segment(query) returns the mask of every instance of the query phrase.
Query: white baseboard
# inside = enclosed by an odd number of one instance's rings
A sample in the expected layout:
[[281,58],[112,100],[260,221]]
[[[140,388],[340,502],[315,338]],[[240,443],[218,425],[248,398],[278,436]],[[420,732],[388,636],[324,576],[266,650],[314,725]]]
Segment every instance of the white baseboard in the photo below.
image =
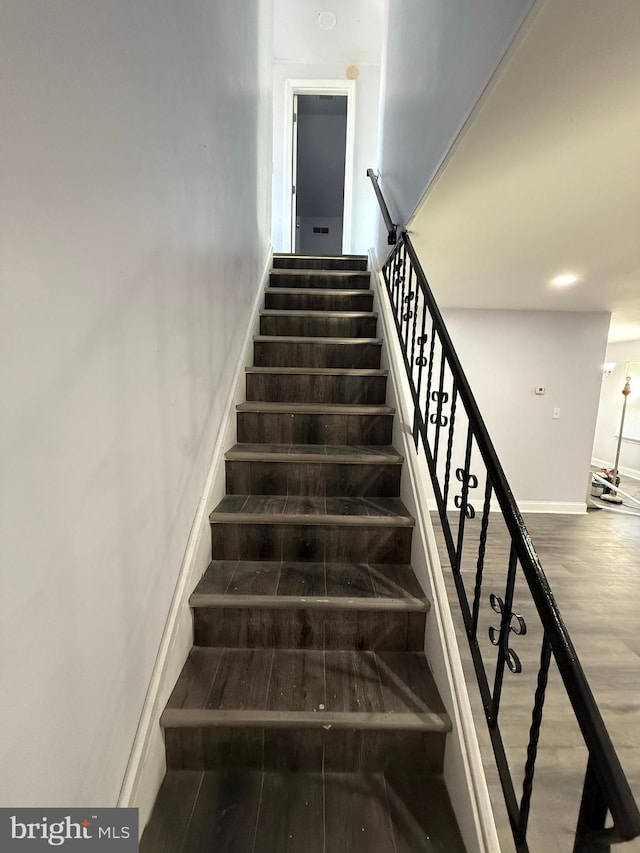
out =
[[412,436],[412,402],[392,314],[375,251],[370,249],[370,266],[376,302],[381,324],[383,366],[389,369],[388,402],[396,407],[393,444],[405,457],[401,495],[402,499],[416,520],[412,543],[411,564],[431,604],[427,625],[426,649],[430,667],[439,691],[453,724],[453,732],[448,736],[445,753],[444,774],[448,792],[466,848],[471,853],[499,853],[500,848],[480,753],[455,631],[429,509],[431,486],[424,452],[417,453]]
[[[619,474],[622,476],[628,477],[635,480],[640,480],[640,471],[636,469],[619,466]],[[612,469],[614,464],[613,461],[607,461],[593,457],[591,461],[592,466],[599,468],[603,468]]]
[[160,717],[193,643],[192,617],[188,602],[191,592],[211,561],[211,548],[209,514],[225,493],[225,476],[224,453],[236,440],[236,404],[245,400],[245,366],[253,364],[253,337],[257,330],[264,289],[267,283],[273,255],[271,246],[267,254],[256,292],[230,391],[214,446],[203,492],[197,508],[171,604],[117,805],[121,807],[135,807],[139,809],[139,827],[141,835],[148,820],[166,769],[164,742],[159,723]]
[[[532,513],[565,514],[584,514],[587,510],[587,506],[586,501],[582,502],[540,501],[518,501],[517,504],[519,509],[522,514]],[[431,496],[427,501],[429,512],[436,512],[438,508],[435,497]],[[491,502],[490,512],[499,512],[500,508],[496,500]],[[455,506],[452,500],[448,504],[448,512],[454,513],[459,511]]]
[[518,501],[518,506],[521,513],[577,514],[584,514],[587,510],[586,500],[581,502],[541,501]]

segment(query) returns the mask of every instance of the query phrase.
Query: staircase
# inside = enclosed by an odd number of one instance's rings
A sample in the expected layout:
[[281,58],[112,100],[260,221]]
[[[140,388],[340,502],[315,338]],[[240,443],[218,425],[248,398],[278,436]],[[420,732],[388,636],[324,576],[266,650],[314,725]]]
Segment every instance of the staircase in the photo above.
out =
[[237,408],[237,443],[226,455],[227,494],[211,515],[212,561],[192,596],[195,643],[162,717],[168,769],[141,844],[142,853],[341,853],[396,853],[464,851],[441,775],[446,734],[451,728],[423,653],[428,604],[409,564],[414,521],[399,498],[402,459],[391,445],[394,410],[386,405],[386,372],[380,369],[381,340],[377,336],[365,257],[319,258],[276,255],[254,346],[254,364],[246,373],[247,401]]

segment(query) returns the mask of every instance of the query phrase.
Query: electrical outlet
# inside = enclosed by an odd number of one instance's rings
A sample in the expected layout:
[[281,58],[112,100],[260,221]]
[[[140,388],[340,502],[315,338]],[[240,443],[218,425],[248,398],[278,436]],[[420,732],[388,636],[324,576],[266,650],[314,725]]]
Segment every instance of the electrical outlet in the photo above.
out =
[[560,409],[561,408],[557,407],[553,409],[552,415],[552,419],[559,419],[560,417]]

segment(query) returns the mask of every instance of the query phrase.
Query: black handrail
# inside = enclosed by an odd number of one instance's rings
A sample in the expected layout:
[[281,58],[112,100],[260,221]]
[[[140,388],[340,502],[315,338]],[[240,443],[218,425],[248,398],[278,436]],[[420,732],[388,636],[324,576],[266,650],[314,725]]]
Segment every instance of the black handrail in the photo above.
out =
[[[409,236],[403,232],[382,269],[403,354],[414,405],[414,440],[422,439],[462,613],[517,851],[528,851],[526,838],[536,759],[549,667],[553,655],[589,754],[573,853],[609,851],[611,844],[640,836],[640,814],[547,579],[441,315]],[[498,720],[505,667],[517,675],[522,669],[518,656],[510,646],[510,634],[526,634],[526,620],[513,611],[518,564],[521,568],[543,629],[539,666],[525,766],[522,797],[518,803]],[[478,622],[489,527],[489,515],[493,495],[497,501],[511,541],[504,598],[491,594],[490,605],[500,617],[500,627],[490,629],[489,638],[497,648],[495,680],[491,688],[478,640]],[[483,476],[470,472],[474,446],[483,462],[485,483],[482,519],[474,560],[475,582],[471,603],[463,579],[465,536],[476,511],[469,500],[469,492],[477,488]],[[467,428],[464,432],[464,463],[454,471],[461,492],[454,501],[459,514],[455,539],[448,511],[456,435],[462,416],[466,416]],[[607,813],[611,815],[613,826],[605,829]],[[441,455],[446,440],[446,457]]]
[[394,245],[397,241],[397,225],[393,223],[387,206],[380,189],[377,176],[373,169],[369,168],[366,175],[370,178],[378,201],[388,234],[387,241],[389,245]]

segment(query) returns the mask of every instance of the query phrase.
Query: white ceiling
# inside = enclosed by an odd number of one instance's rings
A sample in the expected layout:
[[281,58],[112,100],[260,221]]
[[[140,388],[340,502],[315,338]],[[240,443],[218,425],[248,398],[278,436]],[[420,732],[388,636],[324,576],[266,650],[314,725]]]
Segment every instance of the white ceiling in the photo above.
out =
[[[519,38],[497,72],[446,163],[408,226],[436,296],[444,307],[459,307],[612,312],[611,340],[640,338],[640,0],[547,0],[537,5]],[[577,284],[560,290],[550,285],[551,278],[569,270],[580,276]]]

